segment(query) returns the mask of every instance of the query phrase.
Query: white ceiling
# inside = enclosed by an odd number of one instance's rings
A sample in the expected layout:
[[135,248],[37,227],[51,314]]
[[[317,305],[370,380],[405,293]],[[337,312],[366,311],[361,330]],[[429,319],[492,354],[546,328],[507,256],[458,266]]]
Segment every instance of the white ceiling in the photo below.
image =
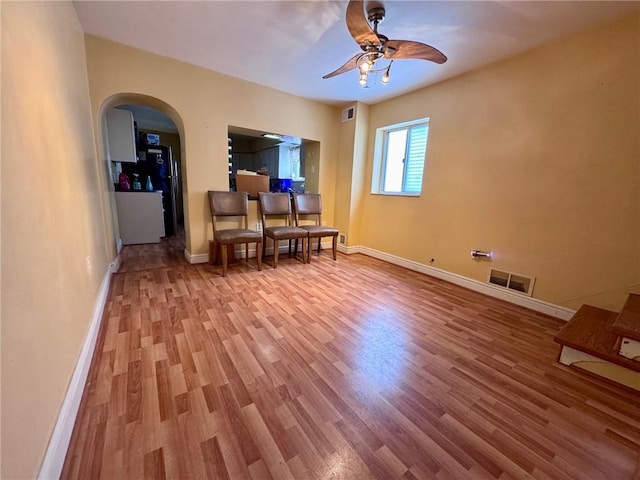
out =
[[386,17],[378,31],[391,39],[414,40],[434,46],[449,58],[443,66],[421,60],[401,60],[394,62],[389,86],[375,85],[365,89],[360,87],[356,70],[323,81],[322,76],[336,69],[358,52],[359,48],[348,33],[345,22],[346,1],[285,1],[279,0],[237,1],[75,1],[74,5],[85,32],[91,34],[297,95],[331,104],[359,101],[372,104],[445,79],[519,53],[596,24],[603,23],[640,8],[640,2],[604,1],[385,1]]

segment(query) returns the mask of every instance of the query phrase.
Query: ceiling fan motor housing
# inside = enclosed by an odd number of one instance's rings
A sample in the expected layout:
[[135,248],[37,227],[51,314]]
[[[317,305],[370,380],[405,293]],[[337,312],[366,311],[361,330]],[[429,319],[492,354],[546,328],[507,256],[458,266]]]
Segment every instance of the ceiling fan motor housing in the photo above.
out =
[[385,17],[385,9],[382,7],[371,8],[368,12],[368,21],[374,25],[374,31],[379,23],[382,23]]

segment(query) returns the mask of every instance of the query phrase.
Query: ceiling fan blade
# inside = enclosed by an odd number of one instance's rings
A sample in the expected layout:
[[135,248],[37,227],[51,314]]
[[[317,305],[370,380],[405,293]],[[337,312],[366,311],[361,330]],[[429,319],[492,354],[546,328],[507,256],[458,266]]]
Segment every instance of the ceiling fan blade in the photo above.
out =
[[386,44],[387,49],[384,56],[389,59],[422,59],[441,64],[447,61],[447,57],[435,48],[419,42],[403,40],[389,40]]
[[369,24],[364,12],[364,2],[361,0],[350,0],[346,13],[346,24],[351,35],[359,45],[380,45],[380,40]]
[[358,53],[338,69],[322,77],[323,79],[327,79],[341,74],[356,68],[357,66],[357,62],[358,58],[362,55],[362,53]]

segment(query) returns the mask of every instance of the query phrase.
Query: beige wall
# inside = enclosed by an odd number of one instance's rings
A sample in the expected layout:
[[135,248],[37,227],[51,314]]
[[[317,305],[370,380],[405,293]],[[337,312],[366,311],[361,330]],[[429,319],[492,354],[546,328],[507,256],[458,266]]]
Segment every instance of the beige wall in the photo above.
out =
[[365,196],[369,190],[370,176],[366,176],[367,166],[367,140],[369,132],[371,107],[369,105],[358,103],[356,112],[354,138],[353,165],[353,172],[350,211],[350,235],[347,243],[357,245],[361,243],[363,239],[362,234],[362,223],[363,219],[362,210]]
[[[425,264],[434,257],[436,267],[484,282],[491,266],[537,277],[534,297],[575,308],[586,302],[606,307],[619,308],[627,291],[638,291],[640,280],[640,41],[640,17],[636,15],[592,30],[512,59],[371,107],[367,149],[371,160],[375,128],[427,116],[431,118],[423,194],[418,198],[370,195],[370,183],[363,197],[361,243],[369,247]],[[491,263],[473,261],[469,253],[472,248],[489,249],[496,255]],[[371,182],[371,161],[367,164],[366,181]]]
[[[185,216],[186,248],[192,254],[206,254],[212,233],[206,191],[214,189],[228,189],[227,129],[229,125],[256,130],[282,132],[321,143],[319,158],[310,160],[319,162],[319,191],[323,196],[327,222],[333,222],[334,195],[337,143],[335,137],[339,115],[338,109],[223,75],[197,67],[91,36],[86,36],[88,70],[94,119],[98,122],[103,114],[104,102],[123,93],[147,95],[170,105],[179,115],[179,121],[172,117],[182,134],[183,187],[186,195]],[[255,208],[252,208],[252,224],[255,220]]]
[[[356,119],[340,124],[338,131],[338,157],[340,160],[337,165],[335,194],[337,208],[335,213],[334,226],[342,233],[349,236],[349,230],[351,218],[350,212],[351,208],[354,160],[354,147]],[[352,105],[345,105],[345,109]]]
[[362,243],[360,236],[361,206],[366,190],[367,139],[369,131],[370,105],[358,102],[352,105],[345,105],[344,108],[355,107],[355,115],[353,120],[341,124],[339,128],[339,161],[337,169],[336,184],[336,204],[335,225],[346,238],[346,245],[358,245]]
[[[88,87],[83,34],[71,3],[44,2],[38,3],[2,2],[2,359],[2,479],[36,478],[90,322],[96,297],[111,258],[105,243],[104,215],[99,185],[101,173],[97,169]],[[91,261],[90,272],[85,258]]]

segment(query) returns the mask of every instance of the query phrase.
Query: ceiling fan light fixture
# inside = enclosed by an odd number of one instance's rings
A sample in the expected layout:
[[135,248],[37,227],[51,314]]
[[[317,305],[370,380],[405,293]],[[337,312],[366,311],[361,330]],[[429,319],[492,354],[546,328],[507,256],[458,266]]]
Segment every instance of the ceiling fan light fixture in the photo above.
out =
[[364,52],[357,60],[357,64],[361,74],[366,73],[373,71],[375,66],[375,62],[378,60],[379,56],[376,51]]
[[360,85],[365,86],[367,85],[367,77],[368,77],[366,72],[361,72],[359,81]]
[[389,83],[390,79],[390,69],[393,62],[393,60],[390,61],[390,62],[384,71],[384,72],[381,78],[381,83],[382,85],[386,85]]
[[384,85],[386,85],[389,83],[390,77],[389,75],[390,65],[389,65],[383,75],[381,79],[381,83]]

